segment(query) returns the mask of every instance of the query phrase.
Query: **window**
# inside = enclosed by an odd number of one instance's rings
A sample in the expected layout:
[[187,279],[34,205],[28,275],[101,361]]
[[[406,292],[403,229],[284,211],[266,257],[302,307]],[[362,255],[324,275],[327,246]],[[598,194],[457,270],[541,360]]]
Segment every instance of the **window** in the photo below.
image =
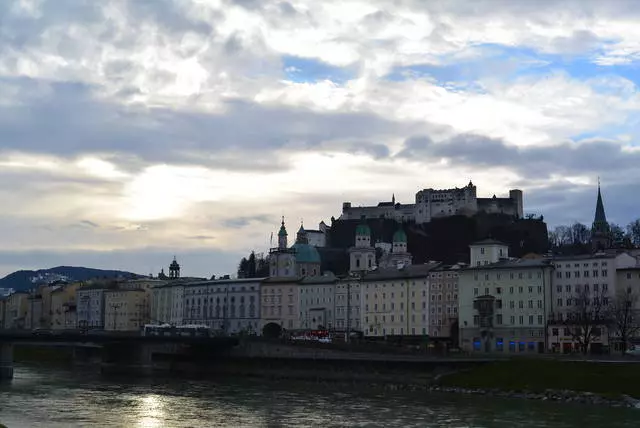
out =
[[474,296],[478,296],[478,288],[474,288]]
[[556,271],[556,278],[561,279],[562,277],[562,272],[558,271],[557,273]]
[[514,292],[514,288],[512,285],[509,290],[510,290],[510,294],[513,294]]
[[605,268],[605,270],[602,270],[602,277],[607,277],[608,272]]
[[478,326],[479,324],[479,317],[478,315],[474,315],[474,319],[473,320],[474,326]]
[[510,308],[513,309],[515,308],[515,303],[514,301],[510,301]]
[[562,298],[558,298],[557,301],[557,305],[558,307],[562,307],[563,300]]
[[598,277],[598,272],[599,274],[598,270],[593,270],[593,277]]
[[530,286],[528,287],[528,291],[530,294],[533,293],[533,288],[534,287]]
[[502,293],[502,289],[501,287],[497,287],[496,290],[496,294],[500,294]]
[[571,273],[567,271],[566,273],[565,271],[565,278],[571,278]]
[[538,324],[541,325],[543,324],[543,317],[542,315],[538,315]]
[[513,325],[515,324],[515,316],[510,316],[510,324]]
[[529,315],[529,325],[532,325],[534,321],[534,317],[533,315]]
[[519,273],[518,276],[519,279],[523,279],[523,273]]
[[502,325],[502,314],[498,314],[497,317],[497,325]]
[[521,299],[519,302],[519,308],[522,309],[524,308],[524,303]]
[[482,247],[481,247],[480,251],[481,249],[481,254],[485,254],[485,249],[486,248]]
[[562,292],[562,287],[563,286],[559,285],[557,287],[557,292],[560,293]]
[[575,271],[574,273],[574,277],[576,278],[580,278],[580,273],[579,271]]
[[485,281],[488,281],[489,279],[489,274],[485,274]]
[[524,324],[524,316],[520,315],[519,318],[519,324],[522,325]]
[[558,328],[553,328],[552,331],[552,336],[558,336],[559,334]]

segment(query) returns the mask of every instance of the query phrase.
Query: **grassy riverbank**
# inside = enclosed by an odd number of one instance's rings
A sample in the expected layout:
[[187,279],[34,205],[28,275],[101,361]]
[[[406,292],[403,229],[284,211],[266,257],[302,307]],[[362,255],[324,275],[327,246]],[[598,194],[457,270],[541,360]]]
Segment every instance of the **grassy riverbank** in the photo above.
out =
[[441,386],[476,389],[491,389],[513,391],[543,392],[550,389],[589,392],[611,397],[617,397],[627,395],[640,399],[640,363],[612,363],[576,362],[536,359],[516,359],[507,361],[496,362],[444,376],[438,381]]

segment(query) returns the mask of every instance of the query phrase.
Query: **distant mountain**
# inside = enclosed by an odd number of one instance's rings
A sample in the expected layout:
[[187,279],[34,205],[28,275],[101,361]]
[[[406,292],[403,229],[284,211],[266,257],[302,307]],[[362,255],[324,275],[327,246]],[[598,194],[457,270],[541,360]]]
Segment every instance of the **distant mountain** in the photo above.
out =
[[39,285],[59,281],[70,281],[68,282],[81,281],[98,278],[120,278],[142,277],[140,275],[129,272],[114,270],[106,270],[82,267],[60,266],[48,269],[32,270],[22,270],[11,273],[0,280],[0,288],[12,288],[17,291],[26,291]]

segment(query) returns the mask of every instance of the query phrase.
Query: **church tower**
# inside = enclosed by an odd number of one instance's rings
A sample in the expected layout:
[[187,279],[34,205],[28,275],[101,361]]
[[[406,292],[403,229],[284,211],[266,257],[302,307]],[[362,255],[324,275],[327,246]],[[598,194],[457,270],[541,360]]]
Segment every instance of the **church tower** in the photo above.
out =
[[174,258],[172,262],[169,267],[169,279],[176,279],[180,278],[180,266],[177,261],[175,255]]
[[592,251],[595,252],[602,251],[611,247],[611,240],[610,227],[607,221],[602,198],[599,179],[598,181],[598,187],[597,200],[594,220],[592,226],[592,237],[591,235]]
[[278,233],[278,248],[281,249],[286,249],[288,246],[288,234],[286,230],[284,219],[283,215],[280,229]]
[[270,250],[269,258],[270,272],[270,277],[296,277],[296,257],[295,250],[288,248],[288,234],[285,225],[284,217],[282,217],[281,227],[278,233],[278,247]]
[[364,221],[356,227],[354,246],[349,249],[350,263],[350,272],[359,272],[372,270],[376,267],[375,252],[375,248],[371,246],[371,231],[369,227]]

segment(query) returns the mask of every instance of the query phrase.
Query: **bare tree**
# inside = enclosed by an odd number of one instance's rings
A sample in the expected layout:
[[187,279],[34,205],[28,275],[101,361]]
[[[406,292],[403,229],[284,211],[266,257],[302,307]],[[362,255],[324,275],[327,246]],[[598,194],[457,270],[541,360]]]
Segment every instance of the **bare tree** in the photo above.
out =
[[571,243],[575,245],[581,244],[585,244],[589,243],[591,236],[591,232],[589,228],[582,223],[576,222],[571,227]]
[[632,242],[634,246],[639,247],[640,247],[640,219],[637,219],[633,221],[627,226],[627,234],[629,235]]
[[616,337],[620,341],[621,345],[620,350],[623,355],[626,352],[629,339],[637,334],[640,330],[640,314],[637,309],[638,295],[634,293],[630,288],[625,290],[619,290],[608,309],[608,318],[611,335]]
[[574,300],[573,310],[567,314],[567,318],[565,325],[569,330],[573,341],[578,343],[583,353],[587,353],[592,342],[602,334],[605,326],[605,316],[607,315],[608,301],[606,296],[603,292],[591,291],[586,284],[577,291],[578,293]]

